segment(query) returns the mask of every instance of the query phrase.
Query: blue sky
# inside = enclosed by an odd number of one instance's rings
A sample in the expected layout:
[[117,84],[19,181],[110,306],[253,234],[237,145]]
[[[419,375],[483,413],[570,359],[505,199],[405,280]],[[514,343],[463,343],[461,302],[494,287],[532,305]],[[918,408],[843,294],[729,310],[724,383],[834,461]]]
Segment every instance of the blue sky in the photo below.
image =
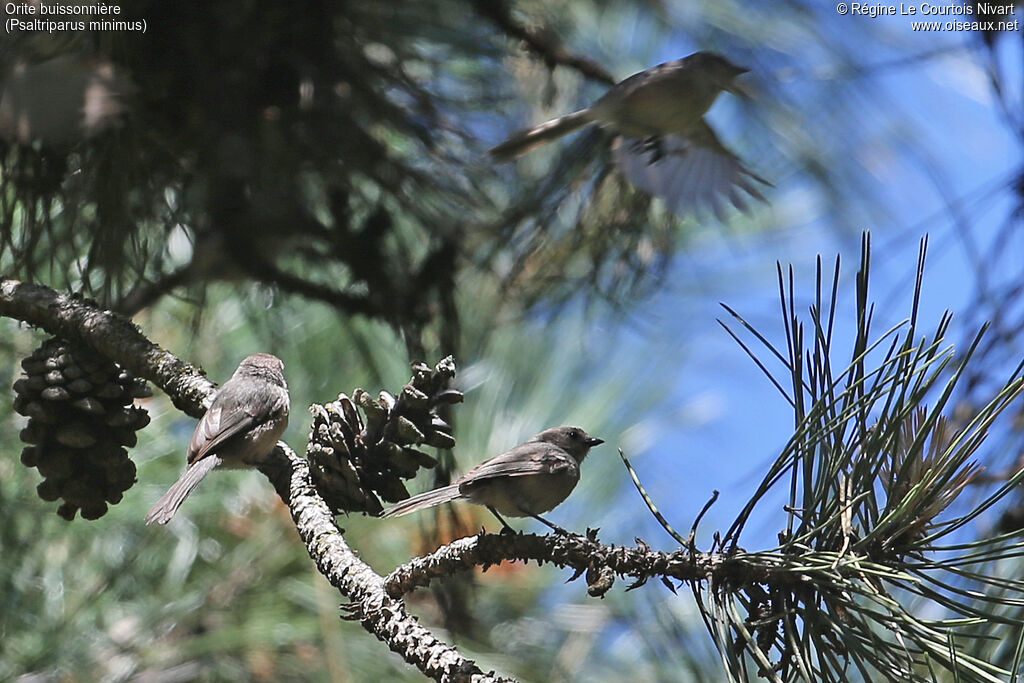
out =
[[[908,315],[919,241],[927,233],[930,242],[920,320],[926,329],[934,326],[945,309],[955,312],[952,340],[960,342],[965,311],[975,292],[972,266],[1012,209],[1014,198],[1009,184],[1020,161],[1019,141],[1008,131],[991,90],[986,70],[990,67],[978,41],[963,33],[915,33],[906,17],[869,18],[824,16],[823,23],[869,68],[850,78],[822,56],[821,46],[810,40],[789,42],[788,51],[765,56],[758,78],[769,79],[808,115],[802,134],[846,161],[851,182],[842,207],[822,205],[813,182],[797,165],[775,158],[745,158],[757,172],[781,171],[763,232],[741,234],[705,225],[675,262],[669,287],[637,308],[634,319],[643,331],[631,339],[641,353],[663,354],[673,348],[673,388],[664,410],[636,428],[634,463],[656,501],[684,534],[713,488],[723,493],[702,526],[705,544],[709,531],[726,528],[792,432],[793,420],[788,404],[715,320],[728,317],[718,302],[725,302],[778,342],[781,335],[775,261],[794,265],[798,289],[807,304],[813,292],[815,257],[821,254],[829,271],[837,253],[843,258],[839,311],[853,311],[853,277],[859,261],[859,230],[871,230],[874,248],[871,293],[878,306],[874,328],[879,332]],[[636,505],[626,518],[610,510],[599,520],[617,542],[630,542],[634,534],[667,548],[675,545],[629,493],[625,500]],[[748,132],[735,104],[721,98],[709,117],[726,139],[743,142]],[[1020,40],[1004,36],[1000,43],[1000,68],[1009,69],[1005,82],[1019,82]],[[690,43],[669,40],[659,52],[661,61],[692,51]],[[848,110],[822,100],[832,88],[849,89]],[[1024,249],[1018,241],[1003,252],[1012,270],[1024,263]],[[752,525],[750,539],[774,543],[776,527]],[[841,325],[837,338],[849,337],[853,325]],[[995,274],[999,265],[985,261]]]

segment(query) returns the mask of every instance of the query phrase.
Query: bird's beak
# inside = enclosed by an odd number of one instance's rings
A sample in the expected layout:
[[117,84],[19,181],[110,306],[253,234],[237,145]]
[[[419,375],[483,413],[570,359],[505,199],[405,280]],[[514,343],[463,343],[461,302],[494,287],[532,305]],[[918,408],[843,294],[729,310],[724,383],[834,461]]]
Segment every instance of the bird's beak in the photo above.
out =
[[746,84],[733,81],[723,89],[741,98],[748,99],[756,99],[753,90]]
[[586,447],[590,448],[604,443],[604,440],[597,438],[593,437],[589,437],[586,442]]

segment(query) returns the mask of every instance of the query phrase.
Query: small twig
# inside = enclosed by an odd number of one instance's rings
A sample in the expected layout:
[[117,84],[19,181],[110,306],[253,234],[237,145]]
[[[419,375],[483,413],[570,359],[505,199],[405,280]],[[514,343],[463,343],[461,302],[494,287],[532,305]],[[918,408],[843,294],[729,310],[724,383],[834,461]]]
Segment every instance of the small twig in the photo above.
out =
[[704,553],[691,557],[687,550],[668,553],[652,550],[641,542],[637,547],[610,546],[600,543],[592,530],[588,530],[587,535],[481,534],[456,540],[427,555],[415,558],[393,570],[384,580],[386,593],[393,598],[398,598],[417,588],[427,586],[435,579],[451,576],[479,566],[485,569],[505,561],[526,561],[549,562],[561,567],[571,567],[577,571],[575,578],[594,567],[602,567],[617,575],[631,577],[644,582],[653,577],[664,577],[684,581],[697,581],[719,571],[724,575],[736,571],[750,571],[736,563],[728,565],[721,556]]
[[130,317],[153,305],[161,298],[170,293],[175,289],[188,283],[193,276],[196,269],[192,261],[186,265],[153,281],[140,281],[126,294],[118,301],[114,303],[112,307],[116,312]]
[[691,527],[690,533],[688,537],[686,545],[691,548],[691,551],[695,549],[694,541],[697,529],[701,520],[708,511],[712,505],[716,502],[720,492],[717,490],[713,490],[711,498],[707,501],[695,519]]
[[[623,450],[619,447],[618,451],[621,458],[630,475],[633,482],[648,508],[662,527],[680,544],[685,546],[688,542],[674,529],[657,508],[643,486],[636,472],[624,454]],[[713,498],[705,507],[705,511],[711,502],[715,502]],[[716,490],[715,497],[716,499],[718,494]],[[699,521],[700,517],[696,520]]]
[[616,81],[605,69],[590,60],[571,53],[562,46],[541,32],[527,27],[514,19],[509,11],[507,3],[496,0],[471,0],[471,4],[477,13],[493,22],[501,31],[511,38],[523,41],[529,49],[536,53],[549,65],[563,65],[574,69],[587,77],[613,86]]

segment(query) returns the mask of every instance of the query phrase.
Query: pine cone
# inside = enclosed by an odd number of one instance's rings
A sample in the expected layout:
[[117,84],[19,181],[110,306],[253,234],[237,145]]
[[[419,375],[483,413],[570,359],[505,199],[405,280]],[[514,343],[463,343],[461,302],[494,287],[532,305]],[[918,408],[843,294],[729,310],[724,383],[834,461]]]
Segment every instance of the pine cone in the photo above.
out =
[[136,432],[151,421],[146,410],[133,405],[134,399],[152,395],[146,383],[107,359],[87,349],[72,346],[55,337],[46,341],[30,356],[21,362],[25,375],[14,383],[14,410],[30,419],[20,436],[27,445],[20,458],[25,466],[37,468],[45,480],[37,488],[38,495],[45,501],[65,500],[56,513],[70,521],[78,510],[84,519],[97,519],[107,512],[107,503],[116,504],[135,480],[136,469],[125,448],[136,445]]
[[414,478],[420,468],[433,468],[437,460],[418,449],[423,446],[450,448],[455,445],[451,427],[437,414],[439,408],[463,401],[463,393],[448,387],[455,374],[455,362],[449,356],[432,368],[421,362],[412,364],[413,376],[397,397],[383,390],[376,399],[361,389],[356,389],[351,398],[344,394],[339,395],[338,400],[325,405],[314,404],[310,409],[314,416],[307,454],[313,479],[321,494],[335,512],[365,512],[376,516],[382,509],[380,498],[391,503],[407,498],[409,494],[401,480]]

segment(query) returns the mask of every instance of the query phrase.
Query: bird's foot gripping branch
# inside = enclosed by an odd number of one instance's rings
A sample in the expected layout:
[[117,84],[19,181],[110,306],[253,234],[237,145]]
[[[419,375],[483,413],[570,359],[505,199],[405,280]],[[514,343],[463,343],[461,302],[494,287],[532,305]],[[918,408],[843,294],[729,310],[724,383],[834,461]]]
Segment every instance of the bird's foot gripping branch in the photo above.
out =
[[[257,466],[270,480],[288,507],[308,553],[322,573],[352,604],[362,626],[426,675],[438,681],[470,681],[484,683],[509,679],[482,671],[476,664],[436,637],[405,610],[404,602],[387,596],[382,577],[361,561],[345,540],[334,519],[335,509],[328,505],[311,477],[309,464],[283,442],[279,443]],[[153,383],[167,393],[175,405],[190,415],[200,417],[214,392],[214,386],[199,369],[181,361],[151,342],[126,318],[99,308],[95,303],[79,297],[60,294],[46,287],[0,278],[0,315],[28,323],[60,338],[63,351],[74,350],[61,369],[74,366],[85,370],[88,354],[116,360],[123,370]],[[455,365],[448,359],[432,370],[421,364],[415,364],[411,387],[422,391],[424,380],[450,379]],[[385,411],[392,420],[367,417],[363,431],[373,425],[397,425],[404,414],[397,401]],[[440,388],[432,397],[437,406],[461,400],[461,394]],[[136,380],[125,375],[120,385],[122,394],[138,395],[143,392]],[[420,396],[410,389],[407,400],[415,401]],[[436,432],[443,431],[440,423],[431,422]],[[380,444],[384,441],[367,439],[365,443]]]

